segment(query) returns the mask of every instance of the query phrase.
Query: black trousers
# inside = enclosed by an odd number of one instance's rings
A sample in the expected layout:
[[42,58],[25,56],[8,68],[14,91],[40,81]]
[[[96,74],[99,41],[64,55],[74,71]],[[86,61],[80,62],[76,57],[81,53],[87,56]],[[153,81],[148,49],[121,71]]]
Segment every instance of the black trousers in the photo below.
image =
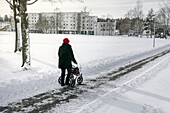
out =
[[71,73],[71,68],[61,68],[61,85],[64,85],[65,84],[64,80],[65,82],[65,77],[66,73],[65,73],[67,69],[68,74],[67,72],[66,80],[66,84],[69,84],[69,81]]

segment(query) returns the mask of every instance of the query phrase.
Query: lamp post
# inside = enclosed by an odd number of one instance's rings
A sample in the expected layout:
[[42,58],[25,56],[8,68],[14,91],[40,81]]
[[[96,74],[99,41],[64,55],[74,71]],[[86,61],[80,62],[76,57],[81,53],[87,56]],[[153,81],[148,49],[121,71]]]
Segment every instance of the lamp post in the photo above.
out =
[[154,29],[154,33],[153,42],[153,49],[155,46],[155,18],[153,18]]
[[55,17],[54,15],[55,19],[55,33],[58,34],[58,23],[57,25],[58,21],[58,17],[57,12],[59,9],[60,8],[56,8],[54,9],[54,13]]

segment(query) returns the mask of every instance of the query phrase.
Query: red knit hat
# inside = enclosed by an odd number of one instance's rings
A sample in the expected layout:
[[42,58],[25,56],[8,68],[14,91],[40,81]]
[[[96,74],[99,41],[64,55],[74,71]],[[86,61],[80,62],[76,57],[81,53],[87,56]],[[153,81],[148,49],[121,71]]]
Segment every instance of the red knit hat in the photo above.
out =
[[63,43],[69,43],[70,42],[68,38],[64,38],[63,41]]

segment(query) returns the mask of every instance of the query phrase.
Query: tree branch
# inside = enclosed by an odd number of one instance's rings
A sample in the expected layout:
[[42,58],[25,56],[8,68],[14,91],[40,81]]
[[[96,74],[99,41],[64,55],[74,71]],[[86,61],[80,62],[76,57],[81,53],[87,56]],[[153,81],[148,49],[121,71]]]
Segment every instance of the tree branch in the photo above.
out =
[[[170,11],[170,7],[168,6],[169,4],[168,4],[168,0],[166,4],[164,0],[162,0],[164,7],[165,7],[164,11],[169,17],[170,13],[169,15]],[[169,1],[169,3],[170,3],[170,0]]]
[[31,3],[27,3],[27,5],[31,5],[37,2],[39,0],[35,0],[35,1]]
[[14,8],[12,3],[10,1],[6,0],[9,4],[12,9]]
[[43,0],[44,1],[48,1],[52,3],[56,3],[58,1],[61,3],[62,3],[62,0]]

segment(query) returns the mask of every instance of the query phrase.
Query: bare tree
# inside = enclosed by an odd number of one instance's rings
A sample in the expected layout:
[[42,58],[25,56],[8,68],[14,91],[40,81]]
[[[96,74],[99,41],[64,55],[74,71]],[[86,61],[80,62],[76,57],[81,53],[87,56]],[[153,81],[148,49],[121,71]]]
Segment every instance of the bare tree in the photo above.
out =
[[142,31],[143,21],[142,22],[143,15],[142,6],[143,8],[142,2],[140,1],[141,0],[137,1],[136,7],[134,9],[134,18],[136,18],[136,23],[135,26],[136,24],[137,35],[141,35]]
[[[92,30],[91,27],[93,27],[91,25],[92,24],[92,17],[89,16],[90,13],[91,13],[91,9],[89,9],[85,6],[85,7],[83,7],[82,15],[83,15],[83,19],[82,20],[83,20],[83,24],[85,24],[83,25],[86,30],[85,30],[85,34],[90,35],[93,32],[91,31]],[[85,28],[86,25],[87,27]],[[88,10],[88,11],[87,11]],[[84,25],[85,25],[85,26]]]
[[156,17],[156,19],[155,17],[158,27],[158,31],[156,31],[160,34],[161,33],[163,33],[163,34],[165,38],[168,33],[169,35],[168,30],[169,28],[170,30],[170,0],[162,0],[162,4],[160,5],[161,7],[159,11],[157,12]]
[[42,16],[42,15],[41,13],[39,19],[36,24],[36,28],[40,31],[42,31],[44,33],[48,33],[49,28],[55,27],[53,26],[50,27],[49,24],[49,22],[53,22],[48,19],[46,18],[48,17]]
[[62,22],[63,24],[64,18],[63,19],[64,15],[59,8],[55,8],[54,11],[55,25],[56,33],[58,34],[59,33],[60,35],[61,32],[61,30],[63,26]]
[[[123,31],[127,32],[128,36],[130,34],[133,28],[134,23],[133,25],[132,23],[134,22],[132,22],[134,18],[134,11],[135,10],[131,9],[126,13],[128,14],[125,14],[125,18],[122,24],[123,24],[125,25],[121,25],[121,29],[123,29],[120,31],[124,32]],[[125,29],[126,27],[126,31]],[[123,28],[123,26],[124,26],[124,27]]]
[[125,18],[124,20],[123,18],[123,21],[120,26],[121,33],[126,35],[126,34],[130,35],[127,33],[130,33],[131,29],[131,20],[129,18]]
[[165,1],[163,0],[163,6],[162,10],[169,19],[170,17],[170,0]]
[[158,12],[156,16],[156,20],[157,20],[159,24],[159,28],[162,28],[163,29],[163,33],[165,36],[167,31],[168,33],[168,30],[170,22],[170,17],[169,19],[168,15],[165,15],[167,14],[163,11],[166,9],[162,8],[158,11]]
[[164,31],[164,35],[166,35],[166,31],[167,33],[169,28],[170,30],[170,24],[169,26],[170,22],[170,0],[165,0],[167,1],[163,0],[163,5],[159,12],[159,16],[162,18],[159,18],[159,21],[162,25]]
[[[142,33],[143,19],[143,15],[144,17],[142,9],[143,6],[141,1],[139,0],[138,0],[135,7],[133,7],[135,8],[130,10],[126,13],[128,14],[125,14],[125,17],[129,18],[131,21],[132,21],[132,20],[135,21],[134,26],[134,27],[130,29],[133,29],[135,31],[136,35],[141,35]],[[131,24],[133,23],[131,22]]]
[[[23,60],[21,68],[22,67],[24,67],[26,70],[29,65],[30,67],[30,41],[28,31],[28,14],[26,13],[27,9],[27,5],[31,5],[38,1],[39,0],[30,1],[32,0],[5,0],[11,5],[9,6],[13,9],[14,13],[15,26],[16,34],[16,46],[18,42],[18,34],[17,23],[16,25],[17,21],[16,16],[19,15],[21,19],[21,27],[22,31],[21,29],[22,34],[21,32],[22,38],[22,62]],[[17,51],[17,50],[18,49],[14,50]],[[18,14],[17,12],[18,10]]]
[[[22,31],[21,29],[22,34],[21,32],[22,38],[22,50],[21,48],[22,52],[22,66],[20,66],[25,68],[23,69],[28,69],[28,67],[29,67],[31,63],[30,54],[30,41],[29,34],[28,25],[29,27],[28,22],[28,14],[26,13],[27,11],[27,5],[31,5],[37,2],[39,0],[6,0],[6,2],[8,2],[10,6],[13,10],[15,14],[14,13],[14,18],[16,17],[15,15],[19,15],[21,19],[21,27]],[[51,1],[49,2],[60,1],[60,2],[63,0],[43,0],[46,1]],[[81,2],[83,1],[81,0],[77,0]],[[16,14],[16,11],[18,11],[18,14]],[[16,25],[15,26],[16,28]]]
[[64,15],[62,12],[59,12],[57,18],[58,22],[57,20],[57,28],[59,28],[58,31],[59,35],[61,32],[61,30],[63,26],[63,22],[64,18],[63,19]]
[[15,32],[15,39],[16,37],[15,42],[15,48],[14,52],[16,52],[20,50],[20,42],[19,29],[17,26],[18,26],[19,21],[18,17],[17,17],[19,13],[17,12],[17,8],[19,12],[19,7],[20,9],[18,2],[17,4],[18,0],[11,0],[13,1],[9,0],[5,0],[9,3],[11,9],[13,10],[14,14],[14,18]]

